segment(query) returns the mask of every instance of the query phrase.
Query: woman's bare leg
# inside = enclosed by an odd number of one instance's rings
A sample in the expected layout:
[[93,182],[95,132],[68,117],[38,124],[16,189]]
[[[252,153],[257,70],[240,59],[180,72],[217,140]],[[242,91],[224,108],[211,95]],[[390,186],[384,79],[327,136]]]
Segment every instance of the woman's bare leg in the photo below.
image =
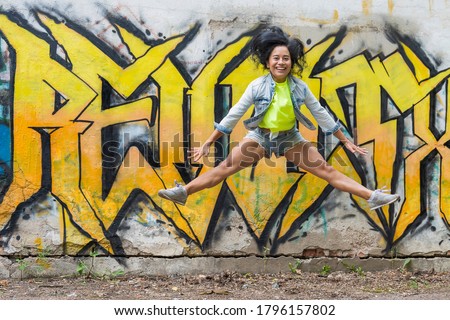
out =
[[250,139],[243,139],[237,147],[233,148],[231,152],[225,160],[221,162],[218,166],[199,176],[186,185],[185,188],[187,195],[189,195],[202,190],[206,188],[210,188],[218,184],[233,174],[253,164],[261,159],[264,155],[264,149],[256,142]]
[[368,200],[370,197],[373,191],[367,188],[338,171],[326,162],[325,160],[315,147],[309,142],[302,142],[287,151],[285,154],[286,159],[302,169],[307,171],[327,181],[331,185],[337,189],[344,191]]

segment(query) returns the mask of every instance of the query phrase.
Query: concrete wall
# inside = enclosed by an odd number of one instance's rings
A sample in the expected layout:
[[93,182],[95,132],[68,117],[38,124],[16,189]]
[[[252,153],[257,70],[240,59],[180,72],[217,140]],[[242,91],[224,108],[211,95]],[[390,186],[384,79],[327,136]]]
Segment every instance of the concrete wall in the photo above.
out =
[[[210,1],[149,1],[124,0],[110,1],[29,0],[25,1],[0,1],[0,165],[0,255],[7,257],[35,255],[87,255],[94,249],[104,255],[170,257],[291,255],[297,257],[448,256],[450,251],[450,147],[448,78],[450,74],[450,4],[446,1],[399,0],[271,1],[214,0]],[[157,189],[172,186],[174,179],[185,182],[211,169],[230,149],[223,147],[199,164],[187,160],[187,149],[203,142],[227,111],[239,98],[250,81],[265,72],[247,58],[246,44],[263,24],[274,24],[303,39],[307,47],[307,64],[303,78],[323,104],[342,123],[346,135],[370,151],[367,157],[351,155],[331,138],[325,138],[322,132],[300,128],[303,135],[320,146],[327,160],[341,171],[371,188],[386,186],[401,195],[400,203],[371,212],[364,201],[336,190],[312,175],[289,168],[284,158],[271,158],[232,176],[219,185],[190,197],[185,208],[157,198]],[[232,146],[246,134],[240,122],[231,135],[221,142]]]

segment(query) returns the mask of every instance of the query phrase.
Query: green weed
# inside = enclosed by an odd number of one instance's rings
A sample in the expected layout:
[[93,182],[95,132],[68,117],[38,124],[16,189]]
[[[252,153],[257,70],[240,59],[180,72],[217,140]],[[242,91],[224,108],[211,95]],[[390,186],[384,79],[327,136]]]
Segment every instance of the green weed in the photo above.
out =
[[79,261],[77,264],[77,269],[76,267],[77,274],[81,275],[80,276],[85,274],[87,269],[88,269],[88,268],[84,261]]
[[296,259],[294,263],[289,263],[288,266],[291,272],[293,273],[297,273],[297,271],[302,263],[303,262],[299,259]]
[[20,271],[20,279],[22,282],[23,278],[23,275],[25,271],[29,266],[29,263],[22,258],[15,259],[18,264],[18,268]]
[[328,276],[331,272],[331,266],[327,265],[324,265],[321,270],[319,274],[324,277]]
[[351,273],[355,273],[359,276],[363,277],[365,276],[365,272],[363,270],[361,266],[356,266],[347,264],[343,262],[342,263]]
[[417,290],[419,288],[419,284],[417,280],[415,279],[411,279],[409,282],[409,286],[413,289]]
[[407,258],[404,262],[400,270],[403,271],[405,271],[409,269],[411,265],[411,258]]
[[80,260],[77,265],[77,266],[76,270],[79,275],[83,275],[87,278],[91,277],[93,274],[93,270],[95,266],[95,260],[99,253],[96,249],[92,249],[89,255],[91,259],[90,260],[90,264],[88,265],[83,261]]

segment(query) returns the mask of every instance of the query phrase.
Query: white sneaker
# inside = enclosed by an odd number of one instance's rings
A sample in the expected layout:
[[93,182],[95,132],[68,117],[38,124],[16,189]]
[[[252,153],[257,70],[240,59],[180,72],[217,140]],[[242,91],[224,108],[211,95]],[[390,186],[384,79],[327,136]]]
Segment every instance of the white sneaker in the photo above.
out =
[[181,205],[185,205],[187,198],[187,193],[185,189],[182,185],[177,183],[177,181],[175,181],[175,187],[168,189],[162,189],[158,191],[158,195],[162,198],[169,200]]
[[369,206],[370,210],[374,210],[386,205],[388,205],[398,200],[399,200],[400,196],[397,194],[387,194],[388,190],[385,190],[384,187],[382,189],[378,189],[374,191],[368,201]]

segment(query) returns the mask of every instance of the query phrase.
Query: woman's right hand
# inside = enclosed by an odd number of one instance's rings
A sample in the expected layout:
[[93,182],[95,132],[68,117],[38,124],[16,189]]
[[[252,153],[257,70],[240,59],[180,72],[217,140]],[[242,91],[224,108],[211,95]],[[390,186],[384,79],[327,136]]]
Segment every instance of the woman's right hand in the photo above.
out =
[[189,159],[193,159],[196,163],[197,162],[203,157],[209,155],[211,143],[206,142],[199,148],[194,148],[193,150],[189,150]]

